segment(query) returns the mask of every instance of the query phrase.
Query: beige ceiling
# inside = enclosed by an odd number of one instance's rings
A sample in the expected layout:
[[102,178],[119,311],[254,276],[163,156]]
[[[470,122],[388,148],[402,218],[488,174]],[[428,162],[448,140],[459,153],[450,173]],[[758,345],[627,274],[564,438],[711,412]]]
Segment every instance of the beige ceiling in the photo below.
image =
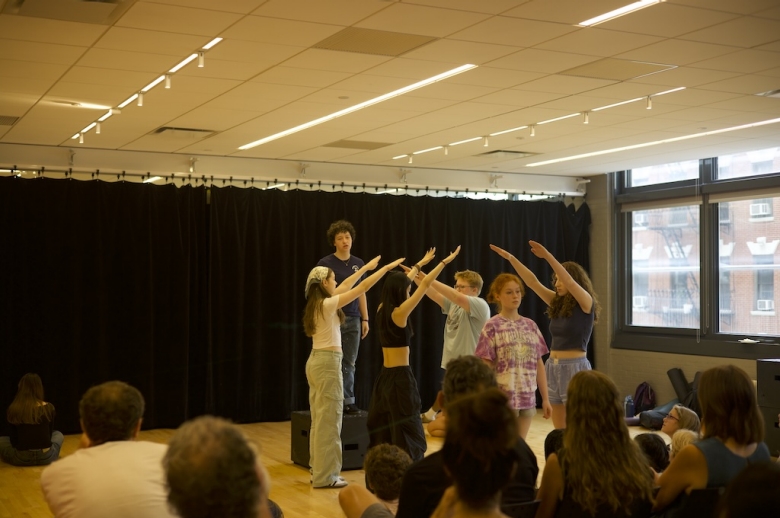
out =
[[[760,97],[755,94],[780,89],[780,0],[671,0],[587,29],[575,24],[629,2],[625,0],[120,0],[97,2],[67,0],[0,0],[0,121],[18,119],[13,125],[0,125],[0,145],[20,145],[179,154],[183,156],[256,158],[295,162],[400,167],[410,169],[581,177],[649,164],[780,146],[780,123],[537,167],[527,164],[780,118],[780,98]],[[204,69],[193,62],[174,74],[170,91],[159,85],[146,94],[143,108],[133,103],[103,123],[100,135],[91,130],[80,145],[70,138],[106,111],[74,107],[61,102],[90,103],[115,107],[215,37],[225,39],[206,53]],[[240,146],[468,63],[478,68],[380,104],[245,151]],[[537,126],[533,138],[526,129],[478,141],[415,156],[413,164],[392,157],[678,88],[687,89],[655,98],[650,111],[644,100],[592,113],[586,126],[581,116]],[[371,49],[404,45],[413,47],[397,56],[328,50],[322,43],[346,28],[372,40]],[[176,132],[155,132],[163,126],[207,130],[189,139]],[[479,155],[498,149],[532,154],[519,159],[508,154]]]

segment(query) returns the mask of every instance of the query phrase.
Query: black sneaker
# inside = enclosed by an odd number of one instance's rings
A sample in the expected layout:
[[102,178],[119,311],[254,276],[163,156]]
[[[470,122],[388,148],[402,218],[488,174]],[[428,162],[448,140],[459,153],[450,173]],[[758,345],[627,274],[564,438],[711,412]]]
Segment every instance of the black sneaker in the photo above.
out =
[[344,413],[346,414],[353,415],[358,414],[362,411],[354,404],[349,404],[344,407]]

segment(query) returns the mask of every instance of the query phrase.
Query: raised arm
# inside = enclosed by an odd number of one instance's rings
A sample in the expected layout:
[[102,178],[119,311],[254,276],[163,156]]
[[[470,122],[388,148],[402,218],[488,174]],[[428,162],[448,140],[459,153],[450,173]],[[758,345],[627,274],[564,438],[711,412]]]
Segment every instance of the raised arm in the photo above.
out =
[[[428,263],[433,259],[435,252],[435,246],[428,250],[428,251],[423,259],[411,268],[403,266],[402,267],[407,273],[408,277],[413,280],[418,287],[425,275],[422,271],[421,267]],[[426,290],[425,294],[440,306],[443,307],[443,297],[438,292],[431,290]]]
[[[338,307],[343,307],[351,302],[361,295],[368,291],[377,281],[389,271],[401,264],[405,258],[399,258],[381,268],[365,279],[357,286],[345,292],[339,292],[338,287],[334,290],[334,294],[339,296]],[[342,286],[355,276],[351,283],[352,284],[363,274],[364,269],[373,270],[377,265],[380,256],[379,255],[354,274],[342,282]]]
[[343,280],[334,290],[333,295],[340,295],[349,291],[360,278],[369,271],[374,270],[378,265],[381,255],[373,258],[362,267],[351,275]]
[[405,327],[409,316],[413,310],[421,300],[423,295],[446,265],[457,257],[461,247],[459,245],[456,250],[434,267],[420,282],[417,290],[406,300],[399,306],[393,310],[392,317],[394,323],[400,327]]
[[547,261],[552,268],[556,276],[563,284],[571,295],[575,298],[583,312],[590,314],[593,307],[593,298],[585,289],[576,282],[562,265],[544,246],[537,242],[533,241],[529,241],[532,253],[538,257]]
[[529,269],[513,255],[507,251],[495,245],[490,244],[490,248],[499,255],[510,262],[513,267],[528,288],[533,291],[549,306],[555,296],[555,291],[548,288],[541,283],[533,272]]

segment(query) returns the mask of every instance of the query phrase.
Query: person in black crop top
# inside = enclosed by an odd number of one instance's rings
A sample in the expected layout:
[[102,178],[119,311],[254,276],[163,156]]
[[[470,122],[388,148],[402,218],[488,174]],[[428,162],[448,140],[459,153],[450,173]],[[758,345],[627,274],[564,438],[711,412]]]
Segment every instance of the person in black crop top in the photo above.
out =
[[491,244],[491,249],[510,262],[525,284],[539,296],[548,306],[548,316],[552,319],[549,327],[552,337],[549,358],[545,366],[547,376],[549,397],[553,410],[552,416],[554,427],[558,429],[566,427],[566,412],[567,388],[572,376],[582,370],[590,370],[591,366],[586,357],[587,347],[594,324],[597,320],[600,307],[590,279],[582,267],[576,263],[569,261],[561,263],[539,242],[529,241],[532,254],[547,261],[553,270],[554,291],[541,283],[533,272],[508,251]]
[[44,393],[41,379],[37,374],[29,373],[23,376],[19,383],[17,393],[7,412],[7,418],[11,428],[11,437],[0,437],[0,458],[7,463],[17,466],[47,465],[57,459],[64,439],[62,433],[52,429],[52,424],[55,414],[54,406],[44,400]]
[[384,443],[394,444],[407,452],[414,461],[422,460],[427,446],[420,416],[421,403],[416,381],[409,365],[410,342],[413,332],[408,322],[408,318],[434,280],[448,263],[452,261],[460,251],[459,246],[455,251],[437,265],[425,278],[414,293],[410,295],[412,279],[435,255],[435,248],[431,248],[420,261],[411,268],[409,273],[395,272],[388,275],[383,286],[380,305],[377,312],[376,327],[383,352],[383,367],[374,384],[367,419],[371,447]]

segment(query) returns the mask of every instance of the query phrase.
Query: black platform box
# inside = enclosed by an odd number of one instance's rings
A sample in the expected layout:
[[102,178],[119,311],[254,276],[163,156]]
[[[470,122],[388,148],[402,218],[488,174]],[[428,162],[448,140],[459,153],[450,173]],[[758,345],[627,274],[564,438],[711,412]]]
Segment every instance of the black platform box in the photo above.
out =
[[780,453],[780,429],[778,426],[778,416],[780,413],[780,407],[762,407],[760,409],[764,420],[765,428],[765,441],[769,449],[772,456],[778,456]]
[[[343,470],[363,469],[363,462],[369,443],[369,439],[367,427],[367,412],[363,411],[357,414],[343,414],[341,435],[343,459]],[[291,413],[291,459],[294,463],[309,468],[309,433],[311,425],[311,416],[309,411],[297,411]]]
[[771,408],[780,408],[780,359],[759,359],[757,362],[757,388],[758,402],[759,406]]

